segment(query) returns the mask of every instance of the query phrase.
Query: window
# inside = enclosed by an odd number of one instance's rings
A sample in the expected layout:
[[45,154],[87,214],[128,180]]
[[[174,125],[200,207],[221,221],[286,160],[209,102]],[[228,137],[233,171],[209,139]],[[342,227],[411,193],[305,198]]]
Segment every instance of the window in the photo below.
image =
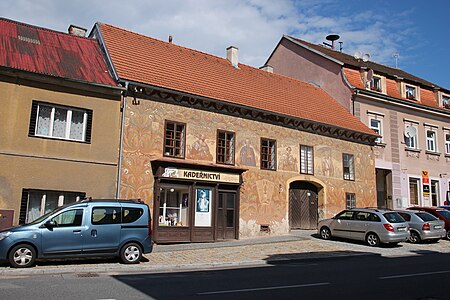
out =
[[402,212],[398,212],[398,213],[405,221],[409,222],[411,219],[411,215],[408,213]]
[[274,140],[265,139],[261,139],[261,169],[276,170],[276,141]]
[[416,87],[408,85],[405,85],[405,95],[407,99],[410,99],[415,100],[417,96],[416,93]]
[[92,212],[91,221],[93,225],[121,224],[121,212],[120,207],[96,207],[91,210],[93,211]]
[[92,111],[83,109],[67,107],[34,101],[33,100],[30,121],[29,135],[32,136],[45,137],[90,143],[91,138],[92,116]]
[[346,207],[347,209],[351,209],[356,207],[356,195],[353,193],[346,193]]
[[412,149],[417,149],[417,134],[418,130],[417,128],[417,124],[409,123],[410,122],[406,123],[405,122],[405,127],[404,134],[405,144],[407,148]]
[[301,165],[300,166],[300,170],[302,174],[314,174],[314,156],[313,147],[310,146],[300,145],[300,161]]
[[409,178],[409,184],[410,200],[410,204],[413,205],[419,205],[419,190],[420,192],[419,186],[420,180],[416,178]]
[[446,133],[445,136],[445,153],[450,155],[450,133]]
[[427,136],[426,140],[427,142],[427,151],[433,152],[437,152],[436,143],[436,132],[433,130],[427,130]]
[[448,96],[443,95],[442,98],[442,103],[444,108],[450,109],[450,97]]
[[235,141],[235,135],[233,132],[219,131],[218,130],[217,141],[217,163],[227,164],[234,165]]
[[[376,119],[374,118],[370,118],[370,128],[375,131],[378,135],[382,135],[382,125],[381,120]],[[376,139],[377,144],[378,143],[382,143],[382,137],[380,137]]]
[[184,158],[185,148],[185,124],[175,122],[167,121],[165,127],[165,133],[164,152],[164,156],[167,156],[179,158]]
[[144,212],[143,209],[139,208],[123,207],[122,210],[122,223],[132,223],[136,221],[142,216]]
[[380,77],[374,76],[373,76],[371,80],[370,87],[370,89],[374,91],[381,92],[382,90],[382,82]]
[[167,185],[163,185],[160,189],[160,196],[159,219],[159,226],[189,226],[189,212],[188,207],[193,205],[190,200],[189,187],[187,186]]
[[81,226],[82,224],[83,213],[83,209],[72,209],[74,210],[69,210],[59,214],[54,217],[50,220],[56,223],[56,227],[68,227]]
[[20,224],[29,223],[33,221],[39,217],[55,209],[60,206],[81,200],[85,197],[85,193],[71,192],[46,191],[40,190],[32,190],[24,189],[22,192],[22,198],[19,221]]
[[336,219],[343,220],[349,220],[353,219],[354,211],[344,211],[340,213],[336,216]]
[[354,156],[350,154],[345,154],[344,152],[343,157],[343,171],[344,179],[347,180],[355,180],[354,161]]
[[439,181],[435,180],[431,180],[431,196],[432,206],[436,206],[440,205],[439,202]]

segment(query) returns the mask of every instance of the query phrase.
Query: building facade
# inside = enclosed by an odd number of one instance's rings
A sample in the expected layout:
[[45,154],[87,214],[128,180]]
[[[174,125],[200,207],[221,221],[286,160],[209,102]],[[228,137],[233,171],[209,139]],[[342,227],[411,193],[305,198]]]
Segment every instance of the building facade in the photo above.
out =
[[134,33],[107,24],[97,24],[90,35],[100,41],[115,77],[127,90],[124,99],[124,122],[122,150],[122,163],[120,167],[120,195],[124,198],[141,198],[148,203],[152,210],[154,238],[156,242],[183,242],[214,241],[267,234],[282,234],[296,228],[316,228],[318,218],[328,217],[347,207],[376,205],[373,145],[377,135],[340,106],[322,90],[313,85],[238,63],[237,47],[229,47],[225,59]]
[[380,135],[374,147],[377,187],[377,207],[402,208],[414,205],[436,206],[443,205],[448,198],[450,172],[450,91],[401,70],[372,62],[357,55],[353,56],[325,47],[284,35],[266,63],[273,66],[274,72],[309,82],[313,82],[322,88],[339,103]]
[[0,142],[0,228],[29,222],[61,205],[76,201],[86,196],[115,198],[117,189],[117,172],[119,152],[120,128],[120,95],[122,88],[117,87],[108,70],[96,40],[67,34],[33,26],[5,19],[0,19],[0,43],[4,47],[0,52]]

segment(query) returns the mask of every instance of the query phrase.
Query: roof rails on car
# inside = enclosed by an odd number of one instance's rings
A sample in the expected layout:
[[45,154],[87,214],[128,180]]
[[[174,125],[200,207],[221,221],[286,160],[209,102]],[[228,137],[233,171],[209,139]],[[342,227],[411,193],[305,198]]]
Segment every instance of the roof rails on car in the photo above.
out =
[[108,198],[102,199],[94,199],[91,197],[87,197],[83,199],[79,202],[118,202],[137,203],[145,203],[139,198],[121,199],[116,198],[112,199],[106,199]]

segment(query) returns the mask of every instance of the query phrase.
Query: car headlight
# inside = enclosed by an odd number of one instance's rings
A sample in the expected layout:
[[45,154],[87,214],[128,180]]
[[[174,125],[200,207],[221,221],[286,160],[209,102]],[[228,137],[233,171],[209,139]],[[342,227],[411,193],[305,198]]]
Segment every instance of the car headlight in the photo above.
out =
[[6,232],[0,232],[0,241],[4,239],[13,234],[13,232],[8,231]]

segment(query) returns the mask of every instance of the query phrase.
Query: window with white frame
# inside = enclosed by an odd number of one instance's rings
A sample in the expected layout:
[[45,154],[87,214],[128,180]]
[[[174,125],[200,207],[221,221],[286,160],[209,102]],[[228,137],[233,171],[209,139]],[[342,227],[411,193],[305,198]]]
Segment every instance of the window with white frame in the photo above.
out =
[[30,121],[29,135],[32,136],[44,137],[67,140],[85,142],[90,142],[91,138],[92,114],[91,110],[70,107],[34,101],[33,100]]
[[379,92],[382,92],[382,82],[381,77],[375,76],[373,76],[371,80],[370,87],[371,90]]
[[412,149],[418,149],[417,137],[418,133],[418,127],[416,123],[409,122],[405,122],[404,133],[405,144],[407,148]]
[[377,115],[373,115],[369,114],[369,127],[373,130],[379,135],[382,136],[376,139],[376,143],[382,143],[383,141],[382,137],[383,133],[382,126],[382,117]]
[[412,205],[419,205],[419,200],[420,184],[420,180],[417,178],[409,178],[409,185],[410,203]]
[[313,147],[304,145],[300,145],[300,170],[302,174],[314,174],[314,158]]
[[450,155],[450,132],[449,132],[445,134],[445,153],[449,155]]
[[450,109],[450,96],[444,95],[442,95],[442,104],[444,108],[449,109]]
[[356,197],[355,193],[346,193],[346,209],[351,209],[356,207]]
[[353,155],[344,153],[343,156],[343,174],[344,180],[355,180],[354,158],[354,156]]
[[51,211],[60,206],[74,202],[80,200],[84,198],[86,194],[82,192],[71,192],[57,191],[35,190],[24,189],[22,192],[22,200],[20,212],[19,223],[21,224],[28,223],[33,221],[39,217]]
[[426,143],[427,147],[426,150],[432,152],[437,152],[436,136],[436,132],[435,131],[431,129],[427,129],[426,132]]
[[405,96],[407,99],[411,99],[415,100],[417,96],[417,94],[416,87],[414,86],[409,85],[405,85]]

